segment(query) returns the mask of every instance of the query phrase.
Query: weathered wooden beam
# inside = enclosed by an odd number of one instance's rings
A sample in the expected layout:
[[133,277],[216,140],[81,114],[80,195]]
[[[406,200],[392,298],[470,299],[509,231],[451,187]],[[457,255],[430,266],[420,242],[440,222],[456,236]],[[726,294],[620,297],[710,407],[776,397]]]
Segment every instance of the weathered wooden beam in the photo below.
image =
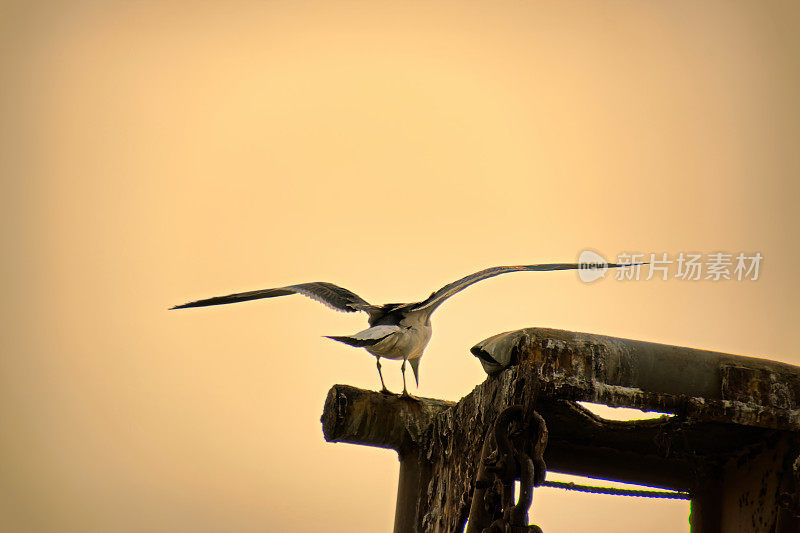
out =
[[800,430],[800,367],[766,359],[583,333],[543,328],[528,328],[496,335],[472,347],[472,353],[481,360],[485,370],[491,375],[511,365],[527,361],[535,371],[535,376],[542,384],[542,393],[551,397],[684,415],[704,420],[786,430]]
[[[520,404],[521,396],[515,398],[514,387],[519,386],[522,393],[525,386],[517,381],[515,373],[511,371],[501,377],[488,380],[457,404],[424,398],[409,400],[338,384],[329,391],[322,418],[325,440],[382,447],[397,450],[400,461],[400,479],[398,487],[395,532],[432,531],[433,524],[455,524],[466,519],[470,494],[480,457],[480,446],[496,415],[507,405]],[[536,407],[546,421],[551,439],[544,455],[549,470],[686,490],[693,486],[692,465],[681,459],[663,457],[656,444],[659,431],[667,434],[675,423],[673,419],[622,422],[602,420],[579,406],[569,402],[553,402],[543,399]],[[419,529],[424,519],[429,526]]]
[[344,442],[393,449],[400,452],[419,443],[424,433],[438,414],[453,406],[455,402],[426,398],[413,398],[375,392],[346,385],[335,385],[328,392],[321,420],[325,439],[329,442]]
[[[693,494],[692,528],[701,533],[724,531],[767,531],[778,524],[787,532],[798,524],[794,516],[774,508],[784,492],[798,494],[786,467],[800,452],[798,439],[800,368],[769,361],[693,350],[590,335],[533,328],[486,340],[473,350],[485,362],[499,361],[510,366],[489,378],[456,404],[432,399],[408,399],[337,385],[329,392],[322,419],[325,439],[396,449],[401,462],[395,532],[432,531],[459,531],[467,517],[482,445],[498,413],[510,405],[520,406],[527,417],[537,410],[546,422],[550,437],[544,456],[548,470],[689,491]],[[601,419],[577,405],[575,399],[676,413],[656,420],[618,422]],[[719,528],[725,515],[728,525],[751,519],[767,525],[742,529]],[[754,511],[732,512],[738,498],[756,502]],[[751,473],[738,484],[740,469],[751,468]],[[692,366],[691,356],[697,355],[697,364]],[[766,483],[756,487],[757,477]]]

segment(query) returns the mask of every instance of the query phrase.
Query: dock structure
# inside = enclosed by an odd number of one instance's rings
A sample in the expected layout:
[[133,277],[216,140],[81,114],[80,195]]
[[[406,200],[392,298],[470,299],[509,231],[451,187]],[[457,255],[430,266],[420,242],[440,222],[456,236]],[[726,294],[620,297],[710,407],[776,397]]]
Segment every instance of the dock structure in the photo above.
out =
[[[427,398],[410,399],[337,384],[329,390],[322,417],[325,440],[389,448],[397,451],[400,465],[394,532],[462,532],[469,518],[468,533],[487,531],[540,531],[535,524],[535,505],[530,508],[536,486],[546,485],[545,470],[663,488],[645,496],[690,498],[692,533],[800,533],[800,367],[764,359],[552,329],[530,328],[493,336],[471,348],[488,373],[487,379],[457,403]],[[576,402],[587,402],[666,413],[659,419],[612,421],[598,417]],[[521,481],[518,504],[513,493],[515,479]]]

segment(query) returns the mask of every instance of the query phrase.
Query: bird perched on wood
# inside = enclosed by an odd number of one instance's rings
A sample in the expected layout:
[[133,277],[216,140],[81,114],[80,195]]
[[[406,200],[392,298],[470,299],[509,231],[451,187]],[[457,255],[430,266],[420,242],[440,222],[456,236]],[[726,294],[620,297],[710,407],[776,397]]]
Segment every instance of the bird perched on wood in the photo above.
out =
[[[425,300],[413,303],[373,305],[349,290],[327,282],[314,282],[233,294],[200,300],[173,307],[177,309],[225,304],[295,294],[301,294],[318,301],[337,311],[350,312],[364,311],[368,314],[369,328],[349,336],[326,336],[331,339],[356,347],[362,347],[377,358],[377,367],[384,394],[389,392],[382,377],[380,358],[402,360],[403,395],[408,396],[405,378],[405,367],[407,360],[411,367],[417,384],[420,359],[432,333],[430,318],[433,312],[447,299],[476,282],[502,274],[520,271],[552,271],[596,267],[570,263],[547,264],[493,267],[471,274],[445,286],[434,292]],[[615,267],[632,265],[607,264],[602,266]]]

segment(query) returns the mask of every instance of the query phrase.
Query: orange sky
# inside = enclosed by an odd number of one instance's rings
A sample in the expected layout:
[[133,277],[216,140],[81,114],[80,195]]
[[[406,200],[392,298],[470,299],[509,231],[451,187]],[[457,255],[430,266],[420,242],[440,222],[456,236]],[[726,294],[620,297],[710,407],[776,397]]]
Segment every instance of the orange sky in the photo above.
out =
[[[800,364],[794,332],[799,294],[797,278],[800,53],[798,8],[791,1],[563,2],[105,2],[41,3],[0,2],[0,175],[3,179],[3,292],[0,370],[0,530],[33,532],[390,531],[398,470],[393,452],[323,442],[319,420],[326,392],[335,383],[378,388],[373,357],[321,337],[363,330],[365,317],[334,313],[302,297],[170,313],[168,306],[203,297],[319,279],[343,285],[376,303],[417,300],[460,276],[492,265],[572,261],[587,247],[614,259],[619,252],[759,252],[765,257],[758,282],[658,281],[581,283],[574,273],[519,273],[486,281],[451,299],[434,317],[434,334],[421,365],[420,395],[457,400],[485,378],[468,347],[497,332],[528,326],[554,327],[759,356]],[[546,531],[687,531],[688,505],[537,491],[532,516]],[[387,386],[401,388],[399,366],[386,361]]]

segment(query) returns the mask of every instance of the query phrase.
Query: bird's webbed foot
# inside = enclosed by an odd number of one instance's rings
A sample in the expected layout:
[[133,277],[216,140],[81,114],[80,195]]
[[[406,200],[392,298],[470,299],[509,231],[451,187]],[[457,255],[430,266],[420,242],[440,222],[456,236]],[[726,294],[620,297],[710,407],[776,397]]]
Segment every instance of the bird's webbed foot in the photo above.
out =
[[395,393],[392,393],[389,389],[384,386],[379,392],[382,394],[387,395],[395,395]]

